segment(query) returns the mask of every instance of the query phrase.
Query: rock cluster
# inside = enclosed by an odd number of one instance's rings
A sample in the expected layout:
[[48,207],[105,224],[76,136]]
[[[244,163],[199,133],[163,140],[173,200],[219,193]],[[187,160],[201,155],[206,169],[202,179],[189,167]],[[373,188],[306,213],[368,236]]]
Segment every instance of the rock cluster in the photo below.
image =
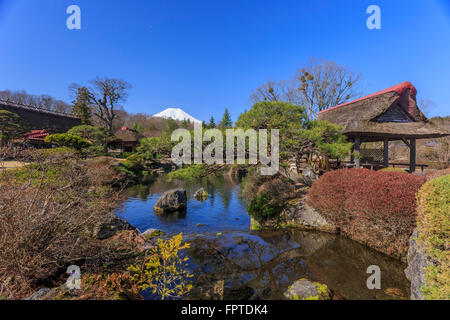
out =
[[251,229],[268,228],[296,227],[305,229],[336,233],[338,228],[330,223],[316,210],[306,203],[306,199],[303,197],[301,198],[291,200],[276,219],[268,220],[261,224],[252,219],[251,224]]

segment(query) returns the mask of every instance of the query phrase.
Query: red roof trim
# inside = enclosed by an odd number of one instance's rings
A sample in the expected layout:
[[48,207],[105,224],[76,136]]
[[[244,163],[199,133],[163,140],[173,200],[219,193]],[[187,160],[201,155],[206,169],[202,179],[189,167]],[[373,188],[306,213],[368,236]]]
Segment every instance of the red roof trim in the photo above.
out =
[[45,130],[32,130],[32,131],[22,134],[22,137],[28,140],[42,141],[50,134]]
[[410,95],[415,96],[417,93],[417,91],[413,84],[407,81],[402,83],[401,83],[391,87],[375,93],[369,95],[349,102],[332,107],[321,111],[318,113],[320,114],[336,108],[342,107],[360,101],[377,96],[383,94],[394,91],[401,95],[408,89],[412,89]]

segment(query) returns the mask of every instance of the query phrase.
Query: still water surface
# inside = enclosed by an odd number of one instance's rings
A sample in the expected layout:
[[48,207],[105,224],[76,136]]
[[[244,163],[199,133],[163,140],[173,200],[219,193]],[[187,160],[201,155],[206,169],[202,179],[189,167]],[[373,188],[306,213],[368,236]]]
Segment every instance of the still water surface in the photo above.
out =
[[[168,181],[165,176],[158,176],[151,185],[141,185],[130,188],[127,192],[128,198],[119,209],[120,216],[128,221],[142,232],[150,228],[162,229],[166,234],[173,235],[181,232],[188,234],[202,232],[222,232],[228,230],[248,230],[250,225],[250,219],[246,211],[246,202],[240,194],[239,180],[233,177],[220,175],[206,177],[196,182]],[[179,212],[163,215],[154,214],[153,207],[161,195],[165,191],[180,187],[186,189],[188,198],[187,208],[186,212]],[[192,196],[202,186],[209,194],[209,198],[203,202],[193,199]]]
[[[142,231],[152,228],[162,229],[168,236],[183,232],[184,238],[191,243],[189,267],[195,275],[197,289],[205,288],[218,281],[224,280],[225,292],[225,299],[282,299],[284,290],[297,279],[306,278],[326,284],[335,293],[335,297],[346,299],[400,299],[409,297],[409,283],[404,274],[405,265],[397,261],[342,236],[324,233],[296,230],[262,231],[255,232],[249,230],[250,220],[246,211],[247,201],[240,191],[240,180],[234,177],[218,175],[205,178],[193,183],[177,181],[169,182],[165,176],[159,176],[149,185],[136,186],[128,190],[127,198],[118,210],[120,216]],[[178,187],[185,188],[189,198],[186,212],[180,212],[167,215],[156,215],[153,211],[153,206],[163,192]],[[366,285],[366,280],[370,276],[366,271],[369,265],[377,265],[381,268],[382,290],[369,290]],[[202,186],[211,196],[202,203],[192,198],[193,193]],[[144,294],[147,299],[155,298],[150,294]],[[196,295],[194,289],[192,298],[200,298]]]

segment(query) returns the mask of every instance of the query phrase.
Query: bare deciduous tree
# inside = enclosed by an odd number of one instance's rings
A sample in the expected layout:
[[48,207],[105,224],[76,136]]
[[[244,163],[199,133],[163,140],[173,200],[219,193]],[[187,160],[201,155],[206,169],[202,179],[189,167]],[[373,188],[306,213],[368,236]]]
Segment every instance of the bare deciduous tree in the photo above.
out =
[[44,94],[40,95],[36,95],[30,94],[22,90],[18,91],[4,90],[0,92],[0,99],[9,100],[10,102],[39,107],[50,111],[66,113],[70,113],[72,107],[67,103],[61,100],[59,100],[49,95]]
[[281,100],[294,104],[304,106],[310,120],[314,119],[320,111],[324,110],[333,106],[341,104],[359,96],[360,82],[362,76],[347,69],[331,61],[319,61],[311,60],[310,64],[305,68],[297,70],[296,74],[293,78],[281,81],[277,83],[273,81],[268,81],[256,90],[250,97],[251,104],[261,101],[277,101]]
[[[127,82],[121,79],[99,78],[98,76],[95,80],[91,80],[92,87],[87,89],[87,95],[90,104],[93,108],[93,115],[98,118],[109,134],[113,136],[114,126],[113,128],[114,121],[118,115],[118,111],[122,109],[121,103],[126,101],[128,95],[128,91],[132,86]],[[77,89],[81,86],[74,84],[69,87],[70,91]]]
[[309,66],[303,69],[299,70],[294,78],[299,87],[298,89],[302,97],[303,102],[310,119],[315,118],[319,112],[329,108],[346,102],[360,95],[359,88],[359,84],[362,76],[353,72],[333,62],[327,61],[319,63],[311,61]]
[[263,101],[277,101],[282,100],[282,97],[279,88],[279,84],[273,80],[269,80],[256,89],[254,93],[250,96],[250,103],[253,104]]
[[436,103],[430,99],[422,98],[418,100],[418,105],[421,111],[427,116],[429,116],[430,112],[430,111],[436,107]]

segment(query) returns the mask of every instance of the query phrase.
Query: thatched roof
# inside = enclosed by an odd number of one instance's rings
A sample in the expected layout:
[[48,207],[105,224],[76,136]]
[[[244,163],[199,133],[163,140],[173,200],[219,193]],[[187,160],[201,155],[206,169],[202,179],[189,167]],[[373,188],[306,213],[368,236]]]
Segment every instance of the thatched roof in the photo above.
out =
[[138,142],[141,138],[142,140],[143,136],[135,130],[132,129],[127,127],[122,127],[120,130],[115,133],[115,137],[120,140],[124,142]]
[[440,128],[427,119],[417,106],[416,98],[417,90],[410,82],[404,82],[395,86],[359,99],[325,110],[319,113],[318,119],[344,126],[344,133],[351,138],[359,137],[366,141],[374,141],[386,139],[413,138],[419,139],[440,137],[450,135],[450,128]]

